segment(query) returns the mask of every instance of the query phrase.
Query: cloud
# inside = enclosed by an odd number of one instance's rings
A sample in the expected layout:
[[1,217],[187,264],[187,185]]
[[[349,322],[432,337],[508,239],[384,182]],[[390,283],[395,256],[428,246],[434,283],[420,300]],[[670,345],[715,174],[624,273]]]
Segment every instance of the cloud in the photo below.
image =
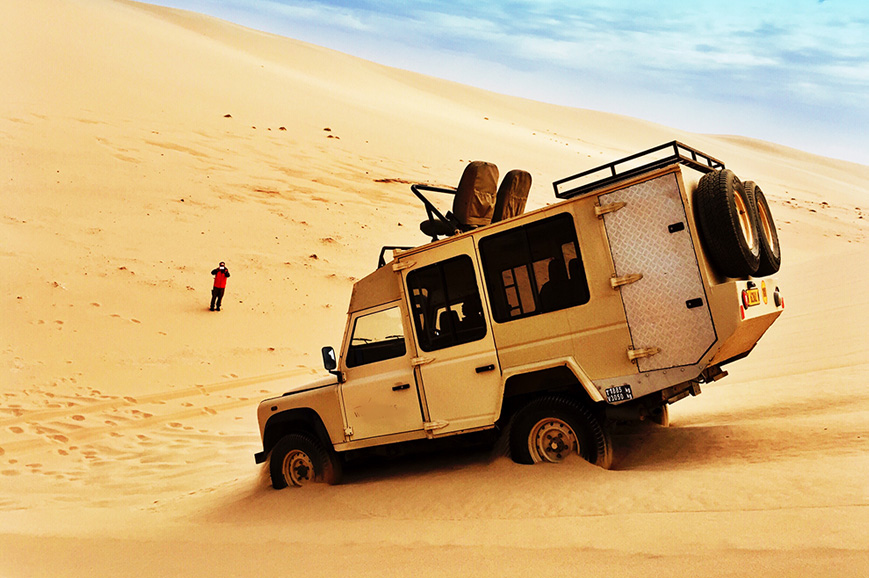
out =
[[[662,3],[657,0],[585,0],[580,3],[564,0],[457,0],[408,2],[399,0],[166,0],[180,7],[187,7],[380,62],[472,84],[486,83],[484,88],[581,107],[600,102],[621,103],[615,112],[637,115],[646,101],[675,102],[676,97],[689,97],[708,110],[743,102],[766,110],[770,119],[788,110],[821,113],[844,107],[853,118],[866,119],[860,96],[869,93],[869,21],[862,2],[811,2],[787,0],[730,0],[725,11],[716,0],[697,0]],[[527,80],[537,77],[539,82],[511,82],[511,70]],[[556,87],[548,98],[540,93],[540,86]],[[620,99],[612,95],[621,91],[628,95]]]

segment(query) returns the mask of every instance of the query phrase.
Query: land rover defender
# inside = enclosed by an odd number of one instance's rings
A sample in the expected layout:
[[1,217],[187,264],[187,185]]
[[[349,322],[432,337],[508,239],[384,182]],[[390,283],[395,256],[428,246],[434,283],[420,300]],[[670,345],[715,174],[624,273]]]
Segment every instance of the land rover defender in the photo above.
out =
[[[497,167],[481,161],[468,164],[456,190],[417,184],[411,190],[423,202],[428,219],[419,226],[433,241],[414,248],[383,248],[378,268],[354,285],[341,349],[322,348],[327,377],[261,402],[257,410],[263,450],[255,455],[257,464],[268,460],[273,487],[300,486],[315,481],[338,482],[344,460],[355,453],[488,431],[507,437],[511,458],[520,463],[559,462],[574,453],[605,469],[613,462],[609,422],[636,419],[668,424],[668,405],[701,391],[701,385],[725,377],[724,365],[747,355],[784,309],[784,298],[775,278],[781,259],[777,233],[766,198],[755,182],[743,182],[718,159],[674,141],[552,183],[558,202],[530,212],[523,212],[532,178],[526,171],[509,171],[499,188]],[[451,212],[442,213],[425,193],[454,194]]]

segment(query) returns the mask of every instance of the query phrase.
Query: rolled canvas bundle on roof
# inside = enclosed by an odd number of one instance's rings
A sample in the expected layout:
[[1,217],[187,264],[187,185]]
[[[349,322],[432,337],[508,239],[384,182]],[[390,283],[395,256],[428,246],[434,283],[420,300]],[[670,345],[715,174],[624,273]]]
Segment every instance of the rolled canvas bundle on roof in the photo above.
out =
[[488,225],[492,220],[499,173],[496,165],[482,161],[473,161],[467,165],[460,180],[453,204],[452,213],[463,226],[477,227]]

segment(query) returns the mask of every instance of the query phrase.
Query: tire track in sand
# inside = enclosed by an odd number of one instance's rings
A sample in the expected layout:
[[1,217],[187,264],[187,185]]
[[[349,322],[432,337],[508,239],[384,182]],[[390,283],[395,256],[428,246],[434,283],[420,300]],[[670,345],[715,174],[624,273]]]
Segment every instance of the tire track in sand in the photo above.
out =
[[147,404],[178,400],[185,398],[223,392],[242,387],[303,375],[310,372],[306,369],[296,369],[281,372],[246,378],[242,378],[206,385],[199,385],[175,391],[169,391],[139,396],[125,396],[114,399],[61,408],[39,409],[30,411],[26,410],[22,415],[4,419],[0,419],[0,427],[12,426],[24,423],[33,424],[47,420],[68,417],[78,414],[88,415],[102,411]]
[[[137,397],[129,396],[84,406],[33,411],[24,415],[0,421],[0,426],[7,426],[7,430],[18,436],[25,433],[21,425],[25,425],[35,430],[27,439],[15,440],[3,440],[0,454],[10,456],[48,447],[62,447],[81,444],[117,435],[124,431],[147,430],[191,418],[219,415],[224,412],[251,405],[253,401],[246,397],[195,407],[186,402],[184,409],[178,409],[164,414],[144,412],[134,408],[147,404],[164,405],[166,401],[175,401],[221,393],[244,387],[275,381],[308,373],[304,368],[282,372],[221,382],[205,386],[196,386],[176,391],[151,394]],[[72,430],[62,428],[58,421],[68,418],[78,423],[83,423],[95,415],[104,420],[100,426],[80,426]],[[112,414],[122,410],[130,412],[130,416],[120,416]]]

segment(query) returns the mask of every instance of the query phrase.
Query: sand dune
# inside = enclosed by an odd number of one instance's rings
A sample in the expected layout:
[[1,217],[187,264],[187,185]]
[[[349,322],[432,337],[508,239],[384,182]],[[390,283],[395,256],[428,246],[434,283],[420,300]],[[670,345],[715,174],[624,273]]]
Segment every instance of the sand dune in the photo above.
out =
[[[742,575],[865,576],[869,571],[869,506],[867,297],[869,168],[740,137],[692,134],[625,117],[529,102],[373,64],[342,54],[189,13],[115,0],[3,0],[0,61],[0,261],[2,265],[0,335],[0,556],[3,576],[188,575],[250,575],[292,569],[316,576],[565,575]],[[345,485],[275,493],[251,455],[260,449],[254,410],[259,400],[320,374],[319,346],[339,343],[352,282],[373,270],[381,245],[423,244],[417,225],[424,215],[406,183],[455,184],[468,160],[482,159],[533,173],[530,207],[554,202],[551,181],[675,138],[725,160],[739,175],[763,185],[780,230],[787,310],[749,358],[728,367],[731,376],[671,408],[672,427],[625,429],[616,438],[616,468],[606,472],[578,460],[556,467],[520,467],[506,459],[477,454],[374,465],[351,472]],[[232,270],[223,312],[207,311],[212,269],[222,259]]]

